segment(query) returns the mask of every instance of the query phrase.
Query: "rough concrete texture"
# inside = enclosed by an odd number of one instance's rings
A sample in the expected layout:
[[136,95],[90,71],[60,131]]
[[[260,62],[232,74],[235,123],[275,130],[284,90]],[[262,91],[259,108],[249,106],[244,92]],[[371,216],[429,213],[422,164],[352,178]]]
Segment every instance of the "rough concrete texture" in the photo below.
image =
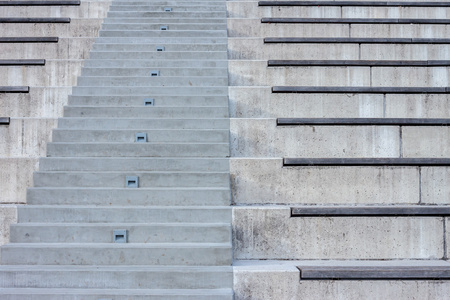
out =
[[378,87],[391,86],[395,87],[399,86],[406,87],[422,87],[426,86],[437,87],[448,87],[449,75],[450,68],[444,67],[430,67],[426,68],[412,67],[397,67],[393,68],[389,67],[374,68],[371,68],[371,86]]
[[0,205],[0,245],[3,245],[9,242],[9,240],[10,224],[18,223],[17,222],[17,206],[15,205],[7,205],[4,204]]
[[56,36],[60,38],[73,37],[96,37],[103,19],[73,19],[73,17],[69,23],[46,23],[38,24],[28,23],[16,24],[12,23],[2,24],[2,32],[4,32],[3,36],[15,37],[24,35],[36,37],[41,37]]
[[230,119],[230,145],[233,157],[399,157],[400,144],[399,139],[399,127],[395,126],[276,126],[276,119]]
[[442,259],[444,255],[443,241],[444,237],[442,218],[422,217],[403,218],[399,217],[375,217],[365,218],[343,217],[316,217],[290,218],[290,206],[262,206],[260,207],[234,207],[233,212],[233,235],[234,259],[278,259],[282,260],[311,259]]
[[450,26],[440,24],[436,25],[432,24],[351,24],[350,29],[350,37],[379,38],[424,38],[422,37],[431,38],[440,38],[449,36],[450,32]]
[[25,158],[46,156],[46,143],[51,140],[51,131],[56,125],[57,121],[56,119],[26,118],[11,118],[9,126],[0,126],[0,134],[3,138],[3,141],[0,145],[0,157],[21,157]]
[[446,249],[445,248],[446,258],[447,260],[450,256],[450,247],[449,243],[450,239],[450,218],[445,218],[445,235],[446,245],[445,243]]
[[422,167],[420,173],[421,171],[421,202],[425,204],[443,204],[445,205],[450,203],[450,169],[445,167]]
[[386,96],[386,117],[389,118],[448,118],[450,115],[450,107],[449,96],[445,94],[444,95],[440,94],[406,95],[399,95],[391,94]]
[[313,18],[327,17],[330,18],[337,18],[341,17],[341,10],[339,7],[303,6],[296,7],[282,6],[279,7],[275,6],[258,7],[258,1],[227,1],[227,14],[229,19],[253,18],[270,17],[299,17],[303,16]]
[[361,44],[360,49],[360,59],[365,60],[448,60],[450,57],[450,45],[445,45],[435,44],[433,45],[419,44]]
[[[230,115],[233,118],[276,118],[281,116],[285,117],[314,118],[353,118],[360,117],[379,118],[384,116],[383,99],[383,95],[345,94],[291,94],[271,93],[270,87],[229,87]],[[448,105],[448,101],[441,101],[444,105]]]
[[402,151],[403,157],[437,157],[444,158],[450,156],[450,128],[442,126],[442,127],[429,126],[411,127],[406,126],[402,128]]
[[366,280],[362,281],[336,280],[310,281],[300,281],[300,274],[294,262],[284,265],[280,265],[254,268],[256,267],[236,264],[233,268],[234,270],[234,284],[235,300],[248,300],[253,299],[264,300],[281,299],[300,300],[304,299],[313,300],[358,300],[362,299],[379,300],[391,299],[408,300],[416,300],[429,299],[442,300],[447,299],[450,292],[450,283],[446,281],[435,280],[419,281],[410,280],[406,281],[370,281]]
[[417,167],[320,167],[282,167],[282,159],[243,159],[231,158],[230,164],[233,203],[238,205],[271,203],[276,204],[286,203],[311,204],[354,204],[419,204],[419,172]]
[[444,19],[449,18],[450,14],[450,9],[447,7],[403,7],[399,6],[397,7],[342,7],[342,18],[399,18],[440,19]]
[[0,158],[0,183],[1,181],[0,190],[0,203],[25,203],[26,199],[27,187],[32,186],[33,180],[33,172],[37,170],[39,164],[37,158]]

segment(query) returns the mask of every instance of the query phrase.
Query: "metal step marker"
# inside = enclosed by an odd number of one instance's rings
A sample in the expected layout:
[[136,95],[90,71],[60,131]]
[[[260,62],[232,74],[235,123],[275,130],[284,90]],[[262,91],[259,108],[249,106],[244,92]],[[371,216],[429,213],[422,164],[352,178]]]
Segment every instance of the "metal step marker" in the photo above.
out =
[[145,98],[144,101],[144,106],[154,106],[154,100],[156,99],[152,98]]
[[166,12],[172,12],[172,8],[170,7],[165,7],[164,10]]
[[125,229],[116,229],[114,230],[113,231],[113,242],[116,243],[127,243],[127,230]]
[[160,26],[160,30],[164,31],[169,30],[169,27],[166,25],[162,25],[164,26]]
[[137,176],[126,176],[126,188],[138,188],[139,186],[139,177]]
[[147,141],[147,133],[136,133],[136,137],[135,141],[141,143],[146,143]]
[[165,51],[165,47],[163,46],[157,46],[156,49],[157,52],[161,52]]
[[154,77],[160,76],[160,71],[158,70],[151,70],[150,73],[151,76]]

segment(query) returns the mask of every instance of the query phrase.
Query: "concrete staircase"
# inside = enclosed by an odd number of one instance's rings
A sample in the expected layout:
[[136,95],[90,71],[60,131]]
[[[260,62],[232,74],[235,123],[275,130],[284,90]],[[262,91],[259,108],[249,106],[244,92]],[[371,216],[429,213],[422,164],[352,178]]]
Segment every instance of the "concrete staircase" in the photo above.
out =
[[112,1],[110,10],[71,96],[47,149],[47,157],[41,159],[39,172],[34,174],[34,187],[28,190],[27,206],[18,208],[18,224],[11,226],[11,243],[1,248],[0,299],[232,299],[230,179],[229,174],[229,141],[226,10],[225,1]]

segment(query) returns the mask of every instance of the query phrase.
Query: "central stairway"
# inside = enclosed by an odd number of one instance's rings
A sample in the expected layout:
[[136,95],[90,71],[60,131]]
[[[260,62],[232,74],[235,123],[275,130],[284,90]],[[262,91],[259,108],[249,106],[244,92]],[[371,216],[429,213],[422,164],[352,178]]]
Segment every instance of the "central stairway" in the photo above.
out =
[[40,160],[40,172],[34,174],[34,187],[28,190],[28,205],[18,208],[18,224],[11,226],[11,243],[1,248],[0,293],[1,299],[227,299],[233,299],[232,283],[231,218],[229,172],[229,140],[226,8],[225,1],[122,1],[112,1],[110,10],[71,96],[47,150],[47,157]]

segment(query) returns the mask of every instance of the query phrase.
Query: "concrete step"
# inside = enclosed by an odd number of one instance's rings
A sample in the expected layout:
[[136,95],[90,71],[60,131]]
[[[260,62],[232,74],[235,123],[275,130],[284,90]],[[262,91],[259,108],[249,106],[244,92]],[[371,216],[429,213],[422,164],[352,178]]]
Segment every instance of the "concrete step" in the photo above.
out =
[[200,266],[222,266],[231,265],[231,243],[165,243],[143,244],[115,243],[81,244],[73,243],[69,244],[65,243],[58,244],[48,243],[37,243],[31,244],[16,243],[6,245],[1,248],[1,260],[2,264],[11,265],[20,265],[24,264],[35,265],[172,265],[191,266],[195,265]]
[[73,95],[97,95],[101,96],[110,95],[140,95],[144,94],[153,95],[184,95],[189,96],[194,95],[198,96],[211,95],[215,96],[218,95],[227,95],[228,86],[210,87],[183,87],[185,86],[157,87],[138,86],[130,87],[125,86],[107,87],[80,87],[76,86],[78,87],[73,87],[72,92]]
[[97,106],[139,106],[144,106],[144,98],[153,98],[155,107],[185,107],[189,105],[196,106],[220,106],[228,104],[228,98],[226,95],[222,96],[189,96],[179,95],[167,96],[161,95],[147,96],[149,95],[133,96],[80,96],[70,95],[68,98],[69,105],[90,106],[88,105]]
[[100,266],[33,266],[9,265],[11,266],[0,266],[0,280],[2,283],[2,288],[28,288],[32,289],[41,288],[41,289],[48,288],[58,289],[62,288],[105,289],[107,288],[117,290],[119,287],[123,289],[200,289],[217,289],[226,287],[232,285],[232,267],[202,267],[180,266]]
[[[227,86],[228,82],[228,78],[224,77],[186,77],[164,76],[152,76],[149,74],[144,77],[102,76],[84,76],[78,77],[78,87],[105,87],[114,86],[131,87],[135,86],[139,87],[146,86],[153,86],[157,87],[162,86],[170,87],[171,86],[180,87],[184,86],[189,87],[212,87]],[[154,70],[155,73],[160,70]]]
[[164,52],[185,51],[185,52],[202,51],[227,51],[227,44],[222,44],[196,43],[198,44],[188,43],[189,42],[183,44],[179,43],[170,43],[160,44],[156,42],[152,44],[147,43],[147,44],[134,43],[136,44],[104,43],[100,44],[98,43],[94,44],[92,48],[95,51],[113,51],[118,52],[122,51],[126,52],[131,51],[156,51],[156,47],[164,46]]
[[147,38],[157,38],[161,37],[166,38],[176,38],[180,37],[187,38],[187,37],[192,38],[200,37],[201,38],[206,38],[210,37],[215,38],[226,38],[227,34],[225,30],[165,30],[150,30],[146,31],[142,30],[125,30],[99,30],[99,38],[108,37],[131,38],[141,38],[139,37]]
[[115,129],[123,130],[130,129],[135,129],[142,130],[143,128],[162,129],[229,129],[229,119],[225,118],[221,119],[220,118],[212,119],[173,119],[169,118],[165,119],[162,118],[132,119],[97,118],[62,118],[58,120],[58,128],[63,129],[91,129],[95,130],[102,129],[102,130]]
[[164,59],[185,60],[199,60],[203,61],[208,60],[227,60],[227,55],[226,51],[201,51],[193,52],[159,52],[152,50],[153,51],[141,52],[120,52],[106,51],[102,52],[96,51],[90,51],[90,59],[93,60],[116,60],[114,59],[123,60],[128,59],[140,61],[141,60],[160,60]]
[[[125,188],[121,187],[117,188],[110,187],[106,188],[56,187],[29,188],[27,194],[27,200],[28,204],[45,205],[97,205],[106,206],[111,205],[124,206],[131,209],[134,206],[187,206],[192,205],[205,206],[223,206],[230,205],[230,191],[228,186],[226,187],[182,187],[166,188],[162,187],[152,188],[143,187],[136,189]],[[126,185],[124,176],[122,186]],[[117,216],[119,212],[115,212],[112,216]],[[69,219],[73,217],[66,216]],[[129,222],[125,220],[122,222]]]
[[[165,12],[164,9],[168,5],[156,5],[152,3],[143,4],[137,5],[116,5],[115,3],[110,6],[109,11],[112,12],[120,12],[137,11],[144,12],[148,11],[161,12],[165,13],[170,14],[170,12]],[[208,6],[204,5],[188,5],[178,4],[171,6],[172,10],[172,13],[177,12],[212,12],[223,11],[226,6],[224,1],[222,4],[209,4]]]
[[[198,67],[186,68],[160,68],[156,71],[160,71],[160,76],[166,77],[164,76],[178,76],[201,77],[205,79],[209,77],[221,77],[227,79],[228,77],[227,70],[224,68],[202,68]],[[156,69],[152,68],[88,68],[86,67],[82,69],[81,76],[125,76],[123,77],[131,76],[135,76],[140,77],[149,76],[150,73]]]
[[190,59],[170,59],[170,56],[181,56],[184,52],[155,52],[156,55],[154,59],[143,60],[143,59],[138,60],[128,59],[104,59],[86,60],[84,66],[84,67],[99,68],[177,68],[222,68],[226,69],[228,65],[228,60],[216,60]]
[[161,30],[161,26],[168,26],[169,30],[181,31],[204,30],[211,31],[221,30],[226,31],[226,24],[216,23],[180,23],[178,22],[173,24],[169,18],[166,22],[156,22],[148,23],[150,22],[142,23],[126,23],[102,24],[102,31],[115,31],[119,30],[128,31],[133,31],[138,30],[147,31],[151,30],[153,31],[157,31]]
[[174,157],[178,156],[183,157],[225,157],[229,156],[229,143],[166,143],[162,144],[158,142],[136,143],[86,143],[52,142],[47,145],[47,156],[52,157],[129,157],[161,157],[170,156]]
[[179,44],[193,43],[206,44],[204,43],[217,44],[222,44],[227,43],[227,37],[190,37],[176,36],[174,37],[142,37],[138,38],[134,37],[99,37],[95,39],[95,43],[99,43],[100,44],[104,43],[109,44],[113,43],[124,44],[153,44],[157,43],[163,45],[167,43],[181,43]]
[[[229,130],[152,130],[144,129],[140,131],[140,133],[146,133],[148,142],[188,143],[198,142],[201,143],[226,143],[229,139]],[[103,143],[107,142],[120,143],[132,143],[136,141],[137,130],[64,130],[54,129],[52,141],[55,142],[76,142],[89,143],[98,142]]]
[[[204,172],[200,173],[192,172],[141,172],[67,172],[62,171],[58,172],[34,172],[34,187],[101,187],[126,188],[126,176],[139,176],[139,188],[172,187],[197,187],[201,188],[205,187],[224,188],[229,188],[229,174],[224,172]],[[130,191],[132,188],[128,188]]]
[[166,22],[174,23],[193,24],[206,23],[225,24],[227,23],[225,18],[210,17],[200,18],[196,18],[189,16],[185,16],[177,18],[173,18],[166,15],[162,15],[156,16],[150,18],[146,17],[110,17],[104,20],[103,24],[139,24],[151,22],[154,23],[168,23]]
[[226,13],[223,9],[220,11],[195,12],[191,11],[178,12],[176,11],[168,12],[164,12],[162,8],[161,11],[109,11],[107,14],[107,18],[167,18],[171,18],[175,19],[182,18],[196,18],[200,19],[205,18],[222,18],[222,19],[226,18]]
[[78,158],[72,157],[68,158],[50,157],[41,157],[39,163],[39,169],[42,171],[66,171],[68,170],[77,171],[154,171],[158,170],[163,171],[225,171],[229,171],[229,162],[228,158],[182,158],[178,157],[168,158],[122,158],[118,157],[112,158]]
[[223,289],[135,289],[82,289],[78,288],[72,289],[49,289],[27,288],[14,288],[8,289],[0,288],[0,294],[4,300],[22,300],[26,299],[41,300],[74,300],[78,299],[89,300],[109,299],[122,300],[134,299],[141,300],[183,300],[187,299],[192,300],[208,300],[212,299],[219,300],[233,300],[233,288]]
[[57,17],[84,18],[88,19],[97,18],[104,18],[111,2],[112,1],[82,1],[80,5],[74,6],[4,6],[0,7],[0,16],[5,17],[24,17],[28,18]]
[[127,243],[224,243],[231,242],[231,224],[209,223],[156,223],[152,222],[140,223],[117,223],[109,222],[107,223],[66,223],[62,224],[42,223],[31,223],[15,224],[10,227],[11,236],[10,243],[17,243],[114,243],[113,231],[117,229],[122,229],[127,230]]
[[[29,205],[19,206],[17,211],[18,217],[18,222],[23,224],[28,222],[53,224],[62,223],[105,223],[109,222],[124,223],[130,224],[147,222],[149,220],[156,223],[231,223],[231,207],[227,206],[211,206],[215,204],[211,201],[207,206],[198,205],[194,206],[152,206],[148,205],[142,206],[123,206],[104,203],[105,206],[87,205],[68,205],[60,204],[56,205],[52,204],[44,205]],[[33,188],[29,190],[29,195],[46,199],[55,195],[56,191],[44,188]],[[76,192],[79,191],[79,198],[88,195],[87,189],[79,189],[61,188],[60,191],[61,195],[66,192],[65,197],[77,197]],[[122,195],[118,189],[109,190],[105,189],[97,189],[97,195],[93,195],[95,191],[91,191],[91,195],[101,199],[101,197],[110,197],[115,191]],[[188,196],[195,200],[194,194],[185,188],[185,196],[180,194],[184,191],[180,191],[179,203],[186,205],[185,201]],[[209,198],[217,200],[224,197],[217,193],[214,196],[211,189]],[[148,190],[144,192],[154,192],[157,190]]]

